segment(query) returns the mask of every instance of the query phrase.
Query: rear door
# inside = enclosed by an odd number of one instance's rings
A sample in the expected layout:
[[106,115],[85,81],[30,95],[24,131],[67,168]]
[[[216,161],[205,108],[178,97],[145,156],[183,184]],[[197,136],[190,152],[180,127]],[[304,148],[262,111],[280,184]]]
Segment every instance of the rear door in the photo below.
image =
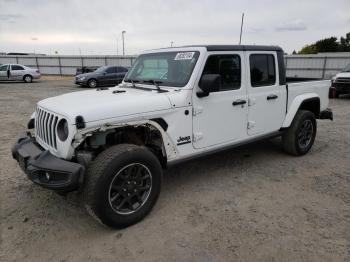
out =
[[21,66],[19,65],[11,65],[10,81],[11,80],[23,80],[23,77],[25,73],[25,69]]
[[[219,74],[222,80],[221,87],[220,86],[206,97],[198,97],[195,91],[193,95],[193,144],[194,148],[203,148],[218,145],[224,145],[233,141],[247,137],[247,94],[243,79],[245,79],[245,71],[241,69],[245,68],[245,62],[243,52],[236,52],[215,52],[209,53],[201,75],[206,74]],[[197,90],[200,88],[197,86]]]
[[280,129],[285,118],[286,98],[286,90],[285,85],[281,86],[279,84],[279,72],[277,56],[276,52],[252,52],[246,52],[248,64],[248,79],[250,83],[248,85],[248,135],[266,134]]
[[111,85],[112,85],[117,83],[118,75],[117,67],[110,67],[106,69],[106,75],[104,75],[104,79],[106,84]]
[[117,73],[116,82],[117,80],[116,84],[117,84],[121,83],[125,76],[128,70],[126,68],[122,67],[117,67]]

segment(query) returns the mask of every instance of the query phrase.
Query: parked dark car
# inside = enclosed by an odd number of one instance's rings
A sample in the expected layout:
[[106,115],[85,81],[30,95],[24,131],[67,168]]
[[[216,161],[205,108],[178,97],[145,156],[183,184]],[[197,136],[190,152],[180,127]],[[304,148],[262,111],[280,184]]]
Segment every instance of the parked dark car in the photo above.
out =
[[100,86],[108,86],[108,85],[112,86],[121,83],[128,70],[127,68],[119,66],[103,66],[94,71],[94,72],[77,75],[75,78],[75,84],[83,86],[87,86],[93,88]]

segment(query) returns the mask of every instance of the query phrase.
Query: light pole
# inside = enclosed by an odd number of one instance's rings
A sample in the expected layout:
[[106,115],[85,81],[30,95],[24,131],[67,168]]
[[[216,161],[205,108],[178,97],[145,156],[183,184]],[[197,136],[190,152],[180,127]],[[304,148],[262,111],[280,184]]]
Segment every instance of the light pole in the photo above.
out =
[[125,56],[125,39],[124,34],[126,33],[125,29],[123,32],[122,30],[122,35],[123,49],[123,56]]
[[171,45],[172,48],[174,43],[174,42],[172,40]]

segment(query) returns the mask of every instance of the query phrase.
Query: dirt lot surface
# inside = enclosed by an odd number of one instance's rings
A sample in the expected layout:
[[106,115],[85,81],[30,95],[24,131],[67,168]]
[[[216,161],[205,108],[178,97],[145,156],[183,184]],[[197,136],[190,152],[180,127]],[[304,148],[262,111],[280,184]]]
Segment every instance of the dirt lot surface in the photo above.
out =
[[71,81],[54,81],[42,80],[33,84],[13,83],[0,83],[0,107],[1,121],[0,154],[1,210],[0,216],[1,230],[1,240],[0,261],[7,261],[290,261],[350,261],[350,96],[330,101],[335,114],[335,121],[318,121],[318,134],[312,151],[304,157],[291,157],[282,151],[278,139],[243,147],[171,168],[165,175],[160,199],[149,216],[138,224],[123,230],[116,231],[95,222],[81,206],[79,195],[75,193],[63,197],[34,185],[27,179],[10,155],[10,149],[19,133],[24,130],[30,115],[35,109],[36,102],[44,98],[72,91],[83,90],[73,86]]

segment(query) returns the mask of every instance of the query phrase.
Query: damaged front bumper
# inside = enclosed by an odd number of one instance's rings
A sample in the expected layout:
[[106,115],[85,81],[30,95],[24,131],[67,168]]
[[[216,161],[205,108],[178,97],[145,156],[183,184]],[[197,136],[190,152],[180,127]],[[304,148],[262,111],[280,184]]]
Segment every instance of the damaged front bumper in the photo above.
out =
[[17,160],[21,168],[27,175],[30,180],[39,185],[45,188],[51,189],[61,193],[65,193],[76,190],[83,181],[83,176],[86,169],[80,164],[61,159],[53,155],[47,150],[42,149],[29,132],[20,137],[17,142],[12,148],[12,157]]

